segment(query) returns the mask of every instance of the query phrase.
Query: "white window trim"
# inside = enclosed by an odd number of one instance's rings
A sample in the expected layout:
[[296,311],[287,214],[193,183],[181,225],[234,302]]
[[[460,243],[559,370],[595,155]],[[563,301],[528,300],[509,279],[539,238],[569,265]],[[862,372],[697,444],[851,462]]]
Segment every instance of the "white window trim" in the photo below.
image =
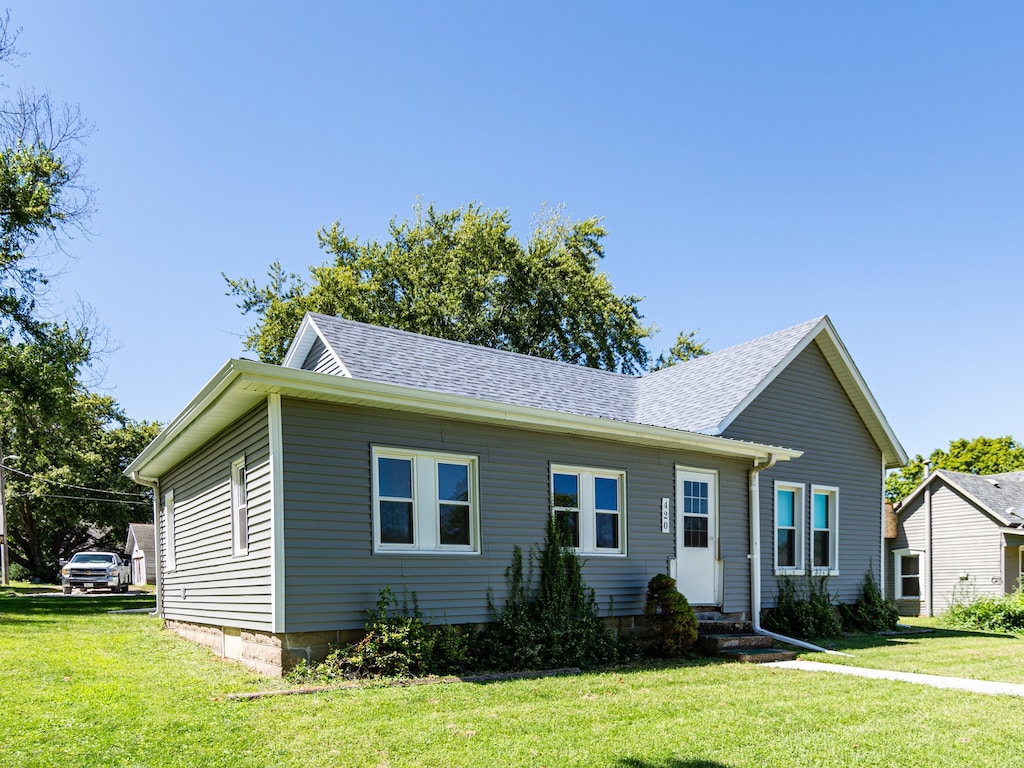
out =
[[[580,527],[579,536],[580,546],[572,548],[578,553],[590,556],[613,557],[627,557],[626,471],[573,465],[551,464],[549,468],[549,503],[554,514],[554,474],[578,475],[579,479],[579,511]],[[596,544],[596,519],[597,511],[595,506],[594,481],[598,478],[614,479],[618,482],[619,502],[619,548],[599,548]]]
[[[372,490],[373,552],[377,554],[441,555],[479,555],[481,550],[479,490],[479,460],[477,456],[434,451],[371,446]],[[390,458],[412,461],[413,544],[385,543],[381,540],[378,458]],[[440,522],[436,464],[441,463],[464,464],[468,466],[469,484],[469,509],[470,545],[440,544]]]
[[[773,559],[775,576],[802,576],[806,574],[806,568],[805,564],[807,548],[805,544],[807,521],[806,484],[775,480],[774,484]],[[778,512],[778,496],[780,491],[790,491],[794,492],[795,561],[794,566],[783,566],[778,563],[778,532],[780,527]]]
[[[810,559],[808,564],[813,574],[833,576],[839,575],[839,517],[840,513],[839,500],[839,488],[835,486],[812,484],[810,489],[809,522],[808,528],[810,541]],[[826,494],[831,496],[832,512],[832,519],[830,529],[830,547],[829,560],[830,566],[827,568],[814,566],[814,531],[819,530],[814,527],[814,499],[816,494]]]
[[[906,548],[892,550],[893,562],[894,597],[898,600],[924,602],[926,557],[925,551]],[[902,591],[901,563],[902,557],[914,556],[918,557],[919,569],[918,577],[920,594],[916,596],[903,596]]]
[[242,557],[248,555],[249,543],[248,496],[248,482],[246,462],[244,454],[232,461],[230,475],[232,549],[234,556]]
[[170,572],[176,570],[176,534],[175,525],[174,494],[172,490],[165,493],[163,507],[165,544],[164,553],[164,566],[166,571]]

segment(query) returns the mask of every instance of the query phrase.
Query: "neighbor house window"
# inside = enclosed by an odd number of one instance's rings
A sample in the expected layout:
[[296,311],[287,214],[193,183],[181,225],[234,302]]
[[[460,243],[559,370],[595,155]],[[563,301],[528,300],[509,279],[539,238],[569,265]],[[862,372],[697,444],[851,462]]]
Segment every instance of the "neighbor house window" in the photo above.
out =
[[895,595],[897,599],[920,600],[922,595],[921,581],[922,577],[922,553],[906,549],[894,551]]
[[167,571],[174,571],[176,567],[175,538],[176,538],[175,527],[175,520],[173,490],[164,495],[164,515],[165,533],[164,564]]
[[838,489],[833,487],[811,485],[811,565],[818,572],[838,573]]
[[804,573],[804,534],[806,515],[804,503],[804,485],[775,482],[775,573],[797,575]]
[[441,453],[384,448],[373,448],[374,537],[376,551],[479,552],[479,523],[476,457]]
[[233,551],[235,555],[247,555],[249,541],[248,520],[247,477],[245,457],[242,456],[233,461],[231,467],[231,504]]
[[566,542],[579,551],[590,554],[625,554],[625,472],[554,465],[551,469],[551,495],[552,513],[565,535]]

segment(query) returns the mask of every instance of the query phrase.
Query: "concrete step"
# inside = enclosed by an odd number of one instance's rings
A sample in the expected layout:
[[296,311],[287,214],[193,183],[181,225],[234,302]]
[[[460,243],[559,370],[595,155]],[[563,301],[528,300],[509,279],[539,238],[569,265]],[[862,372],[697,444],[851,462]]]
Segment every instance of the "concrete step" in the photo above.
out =
[[732,649],[719,651],[719,656],[746,663],[763,663],[795,660],[798,652],[768,647],[770,648],[748,648]]
[[750,621],[734,620],[724,619],[711,619],[698,621],[698,635],[704,635],[737,634],[752,634],[752,629]]
[[700,634],[697,643],[699,649],[712,654],[727,650],[770,648],[773,644],[772,639],[761,635],[751,634]]

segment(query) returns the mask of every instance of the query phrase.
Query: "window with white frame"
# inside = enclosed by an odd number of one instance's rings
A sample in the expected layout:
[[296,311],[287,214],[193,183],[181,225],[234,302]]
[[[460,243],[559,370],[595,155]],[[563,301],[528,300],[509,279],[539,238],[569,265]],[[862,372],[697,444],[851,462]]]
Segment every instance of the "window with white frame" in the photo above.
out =
[[922,565],[923,561],[922,552],[905,549],[894,551],[895,595],[897,599],[920,600],[922,596]]
[[456,552],[479,552],[478,462],[476,457],[435,452],[374,447],[373,452],[373,490],[375,551]]
[[775,488],[775,574],[799,575],[804,573],[804,533],[806,522],[805,498],[803,485],[776,481]]
[[566,542],[583,554],[625,554],[625,472],[558,465],[551,465],[551,495],[552,513],[566,536]]
[[233,553],[238,556],[247,555],[249,542],[247,486],[247,474],[245,456],[235,458],[231,465],[231,479],[230,483]]
[[175,537],[176,539],[175,526],[174,502],[173,491],[168,491],[164,497],[164,505],[163,509],[165,530],[164,565],[167,571],[174,571],[176,567]]
[[838,488],[826,486],[811,485],[811,566],[817,572],[826,572],[833,575],[838,574]]

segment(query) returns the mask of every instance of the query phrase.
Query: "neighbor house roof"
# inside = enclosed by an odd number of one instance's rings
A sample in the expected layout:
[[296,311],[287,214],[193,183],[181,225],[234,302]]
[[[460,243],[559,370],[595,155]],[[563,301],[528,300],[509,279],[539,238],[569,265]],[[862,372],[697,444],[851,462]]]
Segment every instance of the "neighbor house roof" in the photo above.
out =
[[811,343],[817,343],[850,400],[880,448],[887,467],[903,466],[907,457],[828,318],[822,316],[784,330],[639,377],[632,376],[374,326],[341,318],[311,313],[306,315],[284,362],[285,367],[301,368],[318,339],[326,347],[344,376],[517,405],[711,435],[722,435],[738,415]]
[[149,555],[155,552],[155,541],[154,525],[151,523],[130,523],[129,526],[125,548],[125,552],[131,555],[136,545]]
[[985,475],[957,472],[937,468],[900,504],[897,512],[907,508],[908,503],[922,493],[926,487],[940,480],[952,487],[1004,526],[1018,528],[1024,525],[1024,471]]

